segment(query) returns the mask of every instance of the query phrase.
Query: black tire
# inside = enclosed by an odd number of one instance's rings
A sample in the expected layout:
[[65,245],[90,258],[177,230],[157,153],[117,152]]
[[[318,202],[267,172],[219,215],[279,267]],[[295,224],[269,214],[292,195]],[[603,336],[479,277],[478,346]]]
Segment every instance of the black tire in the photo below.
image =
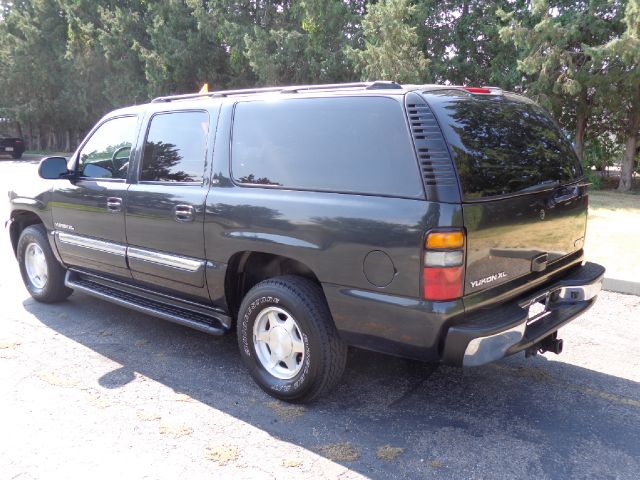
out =
[[[296,403],[308,403],[330,391],[338,382],[344,370],[347,356],[347,346],[340,338],[334,324],[322,290],[316,283],[301,277],[293,276],[283,276],[262,281],[251,289],[244,298],[238,314],[238,342],[242,359],[256,383],[268,394],[281,400]],[[278,378],[270,373],[261,362],[256,351],[254,336],[254,325],[259,315],[271,306],[285,310],[294,318],[304,343],[305,354],[300,362],[300,371],[293,378],[287,379]]]
[[12,158],[15,159],[21,159],[22,155],[23,155],[21,151],[20,153],[15,152],[13,153],[12,154]]
[[[29,226],[22,231],[17,246],[17,258],[21,274],[25,285],[31,296],[37,301],[44,303],[52,303],[59,302],[65,299],[74,291],[64,285],[65,274],[65,270],[55,257],[52,250],[47,237],[46,231],[43,225],[39,224]],[[47,278],[43,286],[36,286],[29,277],[25,263],[25,253],[28,247],[34,243],[43,251],[46,264]]]

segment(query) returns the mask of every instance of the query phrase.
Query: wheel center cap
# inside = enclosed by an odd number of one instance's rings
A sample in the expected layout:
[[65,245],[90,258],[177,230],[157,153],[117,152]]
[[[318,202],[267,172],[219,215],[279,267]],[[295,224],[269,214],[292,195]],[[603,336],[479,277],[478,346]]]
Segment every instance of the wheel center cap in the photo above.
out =
[[290,356],[292,352],[292,343],[290,334],[288,333],[286,329],[280,326],[271,329],[269,335],[269,347],[274,354],[280,358],[286,358]]

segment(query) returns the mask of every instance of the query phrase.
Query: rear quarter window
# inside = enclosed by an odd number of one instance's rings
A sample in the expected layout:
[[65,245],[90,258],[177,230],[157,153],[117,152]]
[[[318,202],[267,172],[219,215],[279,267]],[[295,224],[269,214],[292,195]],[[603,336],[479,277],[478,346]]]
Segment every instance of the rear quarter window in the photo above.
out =
[[510,96],[474,96],[461,92],[429,93],[426,98],[437,117],[456,165],[464,200],[471,201],[475,199],[528,192],[576,180],[582,176],[582,170],[572,146],[555,123],[542,108],[530,102]]
[[295,189],[352,193],[375,194],[415,198],[423,198],[424,194],[402,104],[393,99],[384,97],[338,97],[239,102],[235,108],[232,138],[232,173],[235,182],[244,185],[256,185]]

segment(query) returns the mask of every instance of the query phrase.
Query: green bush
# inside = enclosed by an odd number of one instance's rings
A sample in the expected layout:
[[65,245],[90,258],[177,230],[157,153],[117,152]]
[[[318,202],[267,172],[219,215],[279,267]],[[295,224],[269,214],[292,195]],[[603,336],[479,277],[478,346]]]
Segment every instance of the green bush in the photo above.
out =
[[609,136],[600,136],[602,137],[591,138],[586,141],[583,157],[583,165],[587,171],[591,171],[591,167],[595,167],[596,171],[603,171],[608,167],[614,165],[615,161],[619,159],[621,152],[620,146],[614,139]]
[[589,189],[595,190],[599,190],[603,189],[603,181],[602,177],[593,171],[590,168],[585,170],[586,179],[591,184]]

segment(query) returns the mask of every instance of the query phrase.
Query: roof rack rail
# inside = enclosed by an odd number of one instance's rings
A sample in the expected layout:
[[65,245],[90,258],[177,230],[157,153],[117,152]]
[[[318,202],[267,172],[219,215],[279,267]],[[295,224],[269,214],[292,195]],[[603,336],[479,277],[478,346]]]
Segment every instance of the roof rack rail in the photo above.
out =
[[205,93],[196,93],[173,95],[154,98],[150,103],[170,102],[176,100],[182,100],[209,97],[213,98],[218,97],[224,97],[232,95],[242,95],[277,92],[281,91],[283,87],[266,87],[264,88],[244,89],[228,90],[224,90]]
[[366,88],[370,86],[372,82],[356,82],[354,83],[330,84],[306,85],[283,87],[280,92],[284,94],[293,93],[298,93],[302,91],[327,90],[332,90],[346,88],[344,89],[353,88]]
[[292,93],[296,93],[308,91],[329,90],[333,90],[355,88],[363,88],[368,90],[379,89],[402,89],[401,85],[395,82],[389,81],[369,81],[367,82],[344,83],[332,84],[304,85],[300,86],[283,87],[281,93],[285,94]]
[[224,97],[236,95],[247,95],[265,93],[281,93],[285,94],[311,91],[334,90],[354,88],[363,88],[368,90],[381,89],[402,89],[401,85],[395,82],[385,81],[377,81],[373,82],[366,82],[312,85],[291,86],[279,87],[269,87],[249,89],[225,90],[203,93],[196,93],[165,96],[154,98],[151,103],[171,102],[177,100],[183,100],[210,97],[208,98]]

